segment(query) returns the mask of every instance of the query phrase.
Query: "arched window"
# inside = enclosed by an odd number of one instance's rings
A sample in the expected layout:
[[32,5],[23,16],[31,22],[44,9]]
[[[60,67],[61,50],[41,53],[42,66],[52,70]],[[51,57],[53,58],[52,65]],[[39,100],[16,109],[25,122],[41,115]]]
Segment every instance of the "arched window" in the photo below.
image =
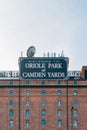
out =
[[43,116],[46,116],[46,110],[44,108],[41,112],[42,117]]
[[12,100],[10,100],[9,103],[10,106],[13,106],[14,105],[14,101]]

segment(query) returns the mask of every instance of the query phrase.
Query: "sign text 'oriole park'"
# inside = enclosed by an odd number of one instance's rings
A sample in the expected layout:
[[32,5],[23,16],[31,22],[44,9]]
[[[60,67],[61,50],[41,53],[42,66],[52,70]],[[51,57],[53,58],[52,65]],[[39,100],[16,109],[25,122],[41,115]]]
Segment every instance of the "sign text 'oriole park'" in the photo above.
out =
[[57,58],[59,57],[51,58],[47,58],[43,57],[43,58],[38,57],[32,58],[21,57],[19,58],[19,62],[20,78],[23,79],[65,79],[67,75],[67,69],[69,60],[68,57],[63,57]]

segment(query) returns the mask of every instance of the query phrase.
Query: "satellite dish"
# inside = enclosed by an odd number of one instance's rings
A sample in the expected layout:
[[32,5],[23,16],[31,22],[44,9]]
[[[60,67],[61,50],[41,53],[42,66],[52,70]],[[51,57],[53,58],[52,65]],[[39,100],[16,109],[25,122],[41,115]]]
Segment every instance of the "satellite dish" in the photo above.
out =
[[28,48],[27,53],[27,57],[33,57],[36,51],[35,47],[33,46],[32,46]]

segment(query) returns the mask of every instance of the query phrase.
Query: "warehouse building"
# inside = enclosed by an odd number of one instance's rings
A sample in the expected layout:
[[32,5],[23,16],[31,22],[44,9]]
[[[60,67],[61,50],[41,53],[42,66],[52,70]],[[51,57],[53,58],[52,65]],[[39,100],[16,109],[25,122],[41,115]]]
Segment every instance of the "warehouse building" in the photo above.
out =
[[69,58],[64,56],[56,57],[55,55],[51,57],[34,57],[35,49],[33,46],[28,49],[27,53],[27,57],[20,57],[18,61],[19,63],[19,71],[0,71],[0,130],[87,130],[87,122],[86,124],[87,116],[87,66],[83,66],[81,70],[77,71],[69,71],[68,68],[69,62]]

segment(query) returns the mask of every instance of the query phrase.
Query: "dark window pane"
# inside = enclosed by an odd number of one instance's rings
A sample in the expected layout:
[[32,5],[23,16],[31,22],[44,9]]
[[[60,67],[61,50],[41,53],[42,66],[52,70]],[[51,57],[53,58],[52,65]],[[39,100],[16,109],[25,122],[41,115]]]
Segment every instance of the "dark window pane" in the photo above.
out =
[[14,101],[12,100],[10,100],[9,103],[10,106],[13,106],[14,105]]
[[30,116],[30,110],[26,110],[25,113],[26,116]]
[[12,116],[10,117],[14,116],[14,110],[12,108],[9,112],[9,116]]
[[42,90],[41,93],[42,96],[46,95],[46,91],[44,90]]
[[30,126],[30,121],[28,120],[26,120],[26,126]]
[[46,120],[42,120],[41,123],[42,126],[46,126]]

